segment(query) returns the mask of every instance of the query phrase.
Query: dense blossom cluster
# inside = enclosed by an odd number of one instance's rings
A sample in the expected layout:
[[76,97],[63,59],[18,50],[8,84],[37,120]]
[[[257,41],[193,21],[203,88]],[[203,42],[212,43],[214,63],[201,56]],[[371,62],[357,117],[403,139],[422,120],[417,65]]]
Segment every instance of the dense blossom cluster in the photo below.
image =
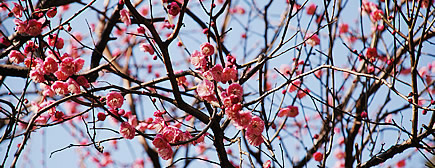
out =
[[191,140],[193,137],[188,130],[184,132],[178,128],[182,125],[176,124],[178,125],[168,125],[162,117],[164,113],[161,111],[156,111],[155,113],[155,117],[156,117],[152,124],[151,128],[155,130],[158,133],[152,142],[153,144],[157,149],[157,151],[160,157],[165,160],[171,159],[173,156],[173,151],[171,146],[170,143],[185,142],[185,144],[191,144],[196,145],[196,144],[204,142],[204,139],[207,134],[204,134],[195,140]]
[[[238,52],[237,48],[230,48],[228,44],[211,38],[219,37],[220,34],[215,29],[218,24],[216,20],[219,15],[197,31],[208,37],[208,42],[199,45],[199,49],[190,53],[182,38],[184,32],[179,34],[175,29],[178,21],[184,30],[191,25],[184,25],[184,21],[176,16],[180,14],[191,15],[190,13],[184,13],[193,8],[192,4],[182,11],[184,0],[162,0],[163,18],[154,14],[148,5],[137,11],[155,27],[137,23],[142,21],[134,9],[126,7],[124,0],[118,2],[114,31],[110,33],[109,41],[116,39],[114,37],[121,39],[121,44],[130,44],[125,51],[121,46],[111,51],[107,48],[113,61],[109,64],[115,66],[97,71],[101,74],[109,72],[119,75],[123,80],[133,81],[133,80],[142,81],[141,77],[128,67],[118,72],[119,60],[126,60],[128,66],[133,65],[140,71],[142,67],[148,73],[154,73],[156,79],[165,72],[158,71],[162,64],[136,64],[137,61],[128,62],[136,46],[141,52],[151,55],[154,61],[164,60],[164,66],[187,66],[172,58],[172,52],[162,52],[164,49],[175,47],[169,44],[173,41],[160,39],[154,33],[171,38],[175,37],[178,47],[187,51],[189,59],[182,59],[195,69],[192,71],[174,70],[178,86],[172,86],[173,80],[170,75],[155,81],[167,81],[170,77],[172,90],[157,85],[159,82],[139,89],[144,89],[139,92],[131,87],[120,89],[121,91],[111,91],[107,93],[107,88],[119,88],[119,87],[98,88],[99,83],[104,77],[98,76],[97,82],[93,83],[92,88],[85,72],[81,72],[86,61],[80,56],[86,44],[80,42],[84,38],[79,32],[71,32],[70,22],[53,28],[54,19],[50,19],[63,14],[68,9],[68,5],[60,7],[48,7],[44,9],[31,9],[24,2],[0,2],[0,10],[9,12],[7,16],[12,18],[14,33],[13,35],[24,39],[16,49],[17,39],[10,39],[3,34],[0,38],[1,46],[8,64],[21,68],[28,67],[28,78],[38,84],[37,94],[41,96],[41,100],[29,102],[30,110],[39,115],[34,119],[36,124],[47,124],[48,121],[55,121],[49,124],[58,124],[68,120],[73,125],[72,119],[86,119],[90,113],[88,110],[78,114],[78,105],[88,106],[93,110],[97,106],[105,111],[93,113],[92,122],[85,123],[102,124],[107,118],[112,120],[120,135],[125,139],[132,140],[137,134],[142,135],[148,131],[152,132],[147,137],[154,137],[152,143],[160,159],[171,160],[180,146],[197,145],[198,158],[209,159],[202,155],[209,148],[203,143],[206,137],[217,137],[208,135],[207,130],[216,134],[214,127],[208,127],[200,134],[196,127],[199,122],[193,116],[195,114],[184,109],[187,115],[181,116],[171,111],[178,107],[181,109],[176,98],[170,94],[179,86],[184,88],[182,99],[189,96],[196,99],[194,108],[202,109],[203,102],[210,114],[210,121],[218,118],[220,123],[225,119],[226,124],[231,124],[229,127],[236,129],[249,143],[244,143],[249,152],[240,151],[241,154],[252,155],[250,148],[264,144],[273,149],[277,143],[272,141],[278,138],[282,143],[285,137],[279,131],[288,133],[303,143],[305,140],[303,136],[313,133],[313,144],[327,140],[330,132],[321,130],[319,133],[318,125],[312,124],[312,121],[322,118],[323,124],[329,126],[331,120],[323,120],[322,117],[329,117],[329,109],[342,102],[343,91],[348,86],[344,83],[337,89],[337,87],[330,88],[330,82],[335,84],[334,74],[331,82],[330,79],[331,72],[342,73],[344,81],[359,73],[371,74],[365,76],[367,81],[372,79],[370,77],[386,70],[383,66],[390,66],[402,60],[395,54],[394,57],[377,44],[369,44],[371,35],[385,43],[384,32],[394,34],[401,30],[395,30],[395,25],[385,24],[387,21],[397,21],[397,9],[382,9],[389,7],[381,0],[379,3],[362,0],[361,11],[370,20],[372,34],[364,35],[365,31],[336,18],[325,24],[324,4],[305,3],[302,5],[296,3],[296,1],[285,0],[293,7],[289,16],[311,17],[318,27],[334,25],[334,31],[338,32],[336,36],[325,33],[322,27],[316,30],[308,27],[305,29],[297,26],[302,39],[301,45],[296,45],[288,50],[281,48],[281,44],[271,43],[268,47],[267,35],[265,35],[266,47],[261,54],[272,51],[270,46],[277,47],[277,51],[286,51],[280,54],[271,54],[270,58],[275,58],[291,50],[300,55],[286,58],[291,63],[282,63],[279,72],[276,74],[265,67],[267,73],[263,73],[267,79],[257,78],[261,73],[256,73],[254,66],[260,65],[260,59],[245,63],[249,56],[243,58],[243,64],[236,64],[236,57],[228,54],[225,61],[221,56],[222,47],[227,50],[222,52]],[[351,65],[351,70],[342,70],[339,65],[323,66],[309,74],[304,74],[322,64],[322,59],[326,54],[321,54],[321,63],[308,57],[317,53],[326,53],[324,48],[318,48],[323,37],[341,38],[349,44],[346,45],[352,55],[348,57],[364,65],[360,72],[356,69],[358,66]],[[372,120],[375,113],[368,108],[354,115],[353,110],[342,114],[333,120],[342,120],[340,126],[332,126],[336,136],[347,135],[346,138],[342,136],[331,142],[335,150],[333,156],[338,159],[335,167],[345,167],[344,161],[349,154],[346,154],[342,148],[346,146],[351,126],[341,134],[341,127],[349,127],[351,124],[359,124],[367,121],[376,122]],[[435,61],[417,67],[406,67],[407,65],[397,65],[394,74],[387,78],[394,78],[399,75],[408,75],[412,73],[419,78],[432,99],[431,95],[434,94],[432,75],[435,73]],[[128,94],[149,95],[156,108],[160,108],[157,100],[159,96],[168,97],[160,99],[163,109],[170,109],[169,111],[155,110],[153,117],[144,117],[140,121],[133,108],[129,111],[123,107],[129,101],[129,105],[134,106]],[[257,108],[251,109],[250,98],[261,95],[261,100],[255,99],[254,104],[268,102],[269,93],[275,97],[273,86],[282,91],[282,102],[278,105],[272,101],[270,114],[260,115]],[[425,110],[435,104],[434,100],[424,99],[423,91],[419,99],[414,101],[412,92],[407,97],[409,103],[421,110],[422,116],[434,110]],[[329,154],[318,151],[323,151],[322,147],[314,146],[306,156],[318,162],[328,159]],[[235,18],[247,13],[246,10],[250,9],[238,4],[223,8],[218,13],[228,10],[227,15],[236,16]],[[311,85],[306,80],[308,77],[319,81],[322,87],[326,85],[327,89],[325,98],[322,94],[310,94]],[[315,109],[320,113],[313,116],[304,110],[315,111],[302,104],[299,107],[297,104],[305,97],[311,97],[315,103],[323,104]],[[92,159],[100,168],[114,163],[109,152],[101,152],[101,158],[92,157]],[[378,119],[387,127],[397,123],[394,119],[396,115],[393,111]],[[253,78],[259,79],[262,92],[246,90],[250,84],[246,81]],[[65,102],[55,100],[68,96],[74,97],[66,102],[66,112],[59,111],[56,107]],[[258,34],[247,26],[241,36],[243,41],[252,38],[252,33]],[[274,166],[280,162],[273,158],[263,163],[263,160],[257,160],[265,168]],[[274,80],[281,74],[288,82],[278,88]],[[417,0],[421,8],[428,8],[434,2],[430,0]],[[219,5],[230,1],[216,0],[216,3],[210,4],[210,15],[218,12],[211,10]],[[92,33],[105,29],[92,23],[88,26]],[[25,117],[19,118],[17,125],[25,130],[28,123],[25,122]],[[290,94],[294,100],[290,106],[284,101],[286,94]],[[131,166],[143,167],[145,160],[137,159]],[[404,167],[407,160],[403,159],[395,163],[396,167]],[[67,32],[75,38],[63,39],[60,34]],[[225,134],[223,142],[227,143],[229,138],[233,144],[239,137],[232,139]],[[267,126],[267,133],[277,131],[271,139],[270,134],[263,136],[263,132]],[[208,2],[200,0],[201,7],[206,11]],[[280,24],[270,24],[269,30],[282,27]],[[163,105],[169,98],[177,101],[171,102],[174,106]],[[173,63],[166,64],[165,56],[170,55]],[[212,118],[210,107],[216,111],[217,118]],[[79,142],[83,146],[91,144],[87,139]],[[233,156],[231,148],[222,147],[227,150],[228,156]],[[364,45],[361,48],[354,42],[362,40]],[[362,83],[357,78],[352,81],[355,85]],[[105,96],[93,93],[100,91],[107,93]],[[420,35],[418,31],[426,27],[420,26],[414,35]],[[106,57],[106,48],[99,54]],[[357,99],[352,94],[349,103]],[[275,37],[281,37],[279,33],[287,31],[278,31]],[[116,150],[117,141],[111,141]],[[306,48],[310,48],[309,54],[305,55]],[[286,48],[290,40],[282,44]],[[299,114],[299,109],[302,108],[303,116]],[[228,35],[236,31],[227,31]],[[28,101],[26,98],[23,104],[27,104]],[[216,40],[217,46],[211,41]],[[228,160],[237,167],[235,162]],[[373,87],[367,87],[371,92]],[[373,82],[366,82],[367,86]],[[301,15],[292,15],[301,12]],[[322,44],[328,45],[324,40]],[[40,125],[32,127],[32,130]],[[349,117],[356,122],[350,121]],[[287,121],[289,116],[292,120]],[[371,129],[370,126],[364,128]]]

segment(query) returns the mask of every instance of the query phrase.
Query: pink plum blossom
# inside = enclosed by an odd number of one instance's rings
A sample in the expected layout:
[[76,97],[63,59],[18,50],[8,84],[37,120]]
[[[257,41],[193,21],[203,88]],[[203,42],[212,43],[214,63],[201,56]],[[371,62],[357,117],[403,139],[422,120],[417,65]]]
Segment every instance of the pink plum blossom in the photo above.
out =
[[323,154],[319,152],[315,152],[313,155],[314,160],[319,161],[319,162],[323,160]]
[[30,19],[27,24],[26,31],[27,34],[31,36],[36,36],[40,34],[41,34],[42,30],[42,23],[38,21],[35,19]]
[[288,90],[289,93],[293,92],[297,90],[298,90],[299,86],[300,88],[301,82],[300,80],[296,80],[292,82],[289,87]]
[[79,94],[81,92],[79,84],[74,80],[75,79],[70,78],[67,80],[68,86],[68,91],[73,94]]
[[64,95],[69,93],[68,90],[68,84],[65,82],[61,81],[58,81],[54,82],[52,86],[51,86],[53,91],[58,95]]
[[150,45],[152,44],[146,43],[141,43],[139,46],[140,50],[144,52],[148,52],[150,55],[154,55],[154,50],[152,46]]
[[320,44],[320,40],[317,34],[307,34],[307,36],[305,38],[306,42],[305,43],[310,45],[314,47],[315,46]]
[[51,18],[55,17],[55,16],[57,13],[57,8],[55,7],[53,7],[49,9],[46,14],[47,16],[47,17]]
[[14,6],[11,11],[14,15],[16,18],[20,18],[22,15],[24,9],[20,4],[13,2],[11,2],[15,5]]
[[207,63],[207,57],[203,55],[199,51],[195,50],[191,55],[190,58],[190,62],[197,68],[205,67]]
[[218,82],[222,82],[223,74],[223,68],[221,64],[217,64],[208,71],[210,72],[213,79],[214,80]]
[[236,96],[241,99],[243,96],[243,89],[241,85],[237,83],[233,83],[227,88],[226,92],[231,95],[231,94]]
[[198,94],[201,98],[206,100],[213,99],[214,95],[214,86],[213,82],[210,81],[206,79],[205,79],[199,83],[196,90]]
[[207,42],[205,43],[204,43],[200,46],[201,52],[202,55],[206,56],[210,56],[214,54],[214,46]]
[[252,113],[249,111],[243,111],[239,112],[239,114],[237,118],[234,118],[234,123],[235,121],[234,125],[236,126],[237,129],[243,130],[241,129],[246,129],[249,125],[251,121],[252,117]]
[[31,78],[34,82],[39,83],[44,82],[45,80],[44,75],[40,70],[36,69],[32,69],[30,72],[30,80]]
[[112,109],[121,108],[122,104],[123,106],[124,99],[121,93],[113,91],[109,93],[106,96],[106,104]]
[[120,12],[120,18],[122,22],[128,26],[131,25],[130,15],[128,10],[126,9],[122,9]]
[[342,34],[347,33],[349,28],[348,24],[344,23],[343,23],[339,25],[339,33]]
[[234,66],[230,67],[228,67],[224,68],[222,75],[222,77],[221,82],[226,83],[228,81],[236,81],[237,79],[237,72],[238,74],[236,67]]
[[48,40],[48,44],[51,46],[55,47],[59,49],[62,49],[64,45],[64,41],[63,38],[57,36],[59,35],[56,34],[51,34],[53,35],[49,35]]
[[376,22],[377,21],[381,19],[382,19],[383,14],[384,14],[382,10],[377,9],[371,13],[370,14],[371,19]]
[[51,57],[46,57],[46,58],[42,65],[42,70],[44,73],[45,74],[55,73],[58,69],[58,64],[55,59],[54,59]]
[[11,50],[9,54],[8,55],[9,58],[11,62],[16,63],[14,64],[18,64],[24,61],[25,57],[22,53],[16,50]]
[[135,130],[133,126],[132,126],[127,122],[122,122],[120,128],[120,130],[119,131],[122,136],[127,139],[133,139],[135,136]]
[[175,2],[173,2],[169,4],[168,7],[168,13],[173,16],[179,15],[178,14],[180,11],[181,10],[179,5]]
[[247,129],[246,133],[259,134],[261,134],[263,132],[264,128],[265,125],[263,120],[259,117],[255,115],[254,115],[251,120],[247,128]]
[[27,23],[23,21],[22,21],[19,19],[14,19],[13,22],[15,23],[16,27],[15,26],[15,31],[20,34],[24,34],[26,31],[27,27]]
[[163,158],[161,159],[167,160],[171,158],[172,158],[173,152],[171,146],[169,144],[161,134],[157,134],[152,143],[157,149],[158,155]]
[[298,109],[298,107],[296,106],[290,106],[283,108],[278,112],[277,116],[280,117],[288,116],[289,117],[295,117],[299,114]]
[[264,141],[261,134],[246,133],[245,136],[247,139],[249,144],[254,145],[252,146],[257,146],[261,145]]
[[306,10],[307,15],[314,15],[317,7],[316,6],[314,3],[311,3],[307,8],[307,12]]
[[372,60],[373,60],[378,56],[377,52],[377,49],[375,48],[367,48],[366,55],[367,59]]

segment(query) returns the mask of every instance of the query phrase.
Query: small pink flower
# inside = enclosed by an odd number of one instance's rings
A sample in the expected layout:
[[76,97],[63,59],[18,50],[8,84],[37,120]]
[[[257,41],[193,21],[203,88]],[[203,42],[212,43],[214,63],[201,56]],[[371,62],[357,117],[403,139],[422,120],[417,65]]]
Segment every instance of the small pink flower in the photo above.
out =
[[235,118],[234,121],[235,123],[233,124],[237,127],[236,128],[241,130],[244,129],[248,128],[249,125],[251,121],[252,117],[252,113],[249,111],[242,111],[240,112],[239,113],[238,118]]
[[168,160],[172,158],[173,152],[172,148],[169,146],[165,148],[158,148],[157,151],[159,156],[164,160]]
[[372,2],[364,0],[363,0],[362,7],[363,11],[365,11],[367,13],[371,13],[373,11],[377,10],[378,8],[376,4]]
[[307,12],[306,10],[307,15],[314,15],[317,7],[316,6],[315,4],[311,3],[307,8]]
[[197,68],[205,67],[207,63],[207,58],[198,51],[196,50],[191,54],[190,58],[190,62]]
[[112,109],[121,108],[122,104],[123,106],[124,99],[121,93],[113,91],[109,93],[106,96],[106,104]]
[[171,158],[172,158],[173,152],[171,146],[169,144],[161,134],[157,134],[152,143],[157,149],[158,155],[163,158],[161,159],[167,160]]
[[30,72],[30,79],[31,79],[36,83],[41,83],[45,81],[44,75],[43,74],[40,70],[36,69],[32,69]]
[[396,163],[396,164],[397,167],[402,168],[400,167],[405,167],[406,163],[406,160],[404,159],[401,160]]
[[245,14],[246,11],[245,10],[242,6],[238,5],[236,6],[232,9],[231,10],[231,11],[229,12],[234,13],[242,15]]
[[227,88],[226,92],[230,95],[234,95],[241,99],[243,96],[243,89],[241,85],[237,83],[233,83]]
[[134,127],[138,126],[138,121],[136,115],[131,115],[128,117],[128,121],[130,125]]
[[206,79],[205,79],[198,85],[196,90],[199,96],[204,99],[208,97],[212,97],[213,96],[214,98],[214,86],[213,82],[210,81]]
[[171,125],[164,127],[161,133],[166,140],[171,143],[173,143],[177,142],[182,138],[182,134],[183,132],[176,127]]
[[382,19],[383,14],[384,14],[382,10],[376,9],[378,10],[376,10],[371,13],[370,12],[370,16],[374,22],[378,21],[378,20]]
[[314,74],[317,78],[321,78],[323,74],[323,70],[318,70],[314,72]]
[[307,95],[308,92],[309,94],[310,90],[306,88],[307,89],[301,90],[299,90],[296,96],[297,98],[301,99]]
[[367,48],[366,55],[367,59],[372,60],[373,60],[378,56],[377,52],[377,49],[375,48]]
[[36,36],[40,34],[41,34],[42,30],[42,23],[38,21],[35,19],[30,19],[28,22],[26,29],[26,33],[31,36]]
[[128,10],[126,9],[122,9],[120,12],[120,18],[122,22],[128,26],[131,25],[130,14]]
[[315,152],[313,155],[314,160],[315,160],[319,162],[323,160],[323,154],[319,152]]
[[310,45],[314,47],[315,46],[320,44],[320,40],[317,34],[307,34],[307,36],[305,38],[306,42],[305,43]]
[[137,33],[140,34],[145,34],[145,28],[143,26],[139,26],[141,27],[137,28]]
[[51,57],[46,57],[46,58],[42,65],[42,70],[44,73],[45,74],[55,73],[58,69],[58,64],[55,59],[54,59]]
[[53,91],[58,95],[63,95],[68,94],[68,84],[65,82],[61,81],[57,81],[55,82],[54,82],[52,86],[51,85]]
[[283,108],[279,111],[277,116],[280,117],[286,116],[291,117],[295,117],[299,114],[298,109],[298,107],[296,106],[290,106]]
[[14,15],[16,18],[20,18],[22,15],[24,9],[20,4],[13,2],[11,2],[15,5],[14,6],[11,11]]
[[51,8],[47,11],[46,16],[47,14],[47,17],[51,18],[55,17],[55,16],[57,13],[57,9],[58,8],[55,7]]
[[60,64],[60,71],[62,71],[66,76],[70,76],[78,72],[82,69],[84,64],[84,60],[81,58],[74,59],[71,57],[65,57],[67,58],[63,58],[61,63]]
[[146,52],[147,52],[151,55],[154,55],[154,50],[152,46],[150,44],[146,43],[141,43],[139,47],[141,51]]
[[367,67],[367,73],[372,74],[370,73],[374,73],[375,69],[375,67],[370,65],[368,66]]
[[213,78],[213,80],[218,81],[216,82],[221,82],[222,80],[223,72],[223,68],[221,64],[217,64],[209,70],[209,73],[210,71]]
[[135,128],[131,126],[128,122],[122,122],[120,128],[120,130],[119,131],[122,136],[127,139],[133,139],[135,136]]
[[24,34],[26,31],[27,27],[27,23],[24,21],[19,20],[21,19],[14,19],[13,22],[14,22],[16,26],[15,28],[16,32],[20,34]]
[[16,50],[12,50],[8,55],[8,56],[10,60],[10,61],[16,64],[18,64],[24,61],[25,57],[22,53]]
[[48,40],[48,44],[51,46],[53,46],[59,49],[62,49],[64,45],[64,41],[63,38],[58,37],[57,34],[52,34],[54,35],[49,35]]
[[67,58],[62,59],[62,63],[61,61],[59,70],[63,72],[66,76],[70,76],[74,74],[75,72],[75,66],[73,62],[75,60],[71,57],[67,57]]
[[7,37],[4,37],[0,38],[0,44],[4,45],[5,46],[10,46],[11,44],[11,43],[8,39]]
[[[421,7],[424,8],[428,8],[429,4],[430,4],[430,0],[417,0],[419,1],[423,1],[421,3]],[[434,4],[434,1],[432,0],[432,4]]]
[[301,82],[300,80],[296,80],[292,82],[292,85],[291,83],[288,89],[289,94],[290,93],[295,91],[298,90],[299,86],[300,88]]
[[229,107],[225,108],[225,112],[228,116],[229,118],[234,120],[238,118],[239,118],[240,113],[238,112],[242,109],[242,105],[239,103],[237,104],[235,104]]
[[264,141],[261,134],[252,134],[246,133],[245,136],[247,139],[249,144],[254,145],[252,146],[257,146],[261,145]]
[[263,120],[259,117],[254,115],[251,120],[247,128],[246,133],[257,134],[261,134],[263,132],[264,128],[265,125]]
[[[176,78],[177,82],[178,85],[181,86],[188,86],[189,83],[188,82],[186,77],[185,76],[181,76]],[[174,74],[182,73],[183,71],[181,70],[177,70],[179,71],[174,71]]]
[[166,148],[169,144],[165,138],[164,139],[163,135],[159,134],[158,133],[152,142],[153,145],[157,148]]
[[54,73],[54,74],[58,80],[65,80],[70,76],[67,75],[63,72],[59,70]]
[[74,80],[75,79],[70,78],[67,80],[68,86],[68,91],[73,94],[79,94],[81,92],[79,84]]
[[161,116],[167,112],[165,111],[158,110],[154,112],[153,116],[158,117],[163,117]]
[[77,73],[83,68],[85,60],[84,62],[84,59],[80,58],[76,58],[76,60],[75,58],[73,62],[75,67],[74,70],[74,72]]
[[201,54],[205,56],[210,56],[214,54],[214,46],[207,42],[205,43],[204,43],[200,46],[201,50]]
[[173,2],[169,4],[168,7],[168,13],[173,16],[179,15],[178,14],[180,11],[181,10],[179,5],[175,2]]
[[31,52],[34,52],[38,47],[39,46],[32,41],[28,41],[27,44],[24,49],[24,53],[27,54]]
[[43,83],[40,83],[40,86],[43,91],[43,95],[48,97],[52,97],[56,94],[55,93],[51,88],[50,86]]
[[237,79],[237,72],[238,74],[236,67],[234,66],[230,67],[228,67],[224,68],[222,76],[222,81],[220,82],[226,83],[228,81],[236,81]]
[[344,23],[343,23],[339,25],[339,33],[342,34],[347,33],[349,28],[348,24]]

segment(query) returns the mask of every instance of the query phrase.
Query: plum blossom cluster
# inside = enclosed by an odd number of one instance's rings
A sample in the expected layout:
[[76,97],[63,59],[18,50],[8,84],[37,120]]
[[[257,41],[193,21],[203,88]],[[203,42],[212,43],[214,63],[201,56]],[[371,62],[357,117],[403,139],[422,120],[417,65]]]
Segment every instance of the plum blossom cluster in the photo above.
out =
[[[23,35],[32,36],[37,36],[41,34],[42,32],[43,25],[45,21],[45,20],[44,16],[43,18],[44,12],[39,9],[35,9],[33,15],[37,17],[30,18],[27,20],[22,20],[20,19],[23,15],[26,9],[18,3],[13,2],[11,3],[15,6],[9,11],[11,12],[7,15],[10,17],[14,16],[15,17],[13,21],[16,25],[15,29],[16,33]],[[52,18],[56,16],[57,12],[57,8],[53,7],[49,9],[48,8],[45,13],[48,18]],[[1,3],[0,7],[3,8],[7,8],[7,4],[3,3]]]
[[372,2],[364,0],[363,0],[362,7],[362,11],[370,15],[370,17],[374,23],[375,22],[381,20],[383,15],[384,14],[382,10],[380,10],[376,4]]
[[243,87],[239,84],[234,82],[237,80],[237,70],[234,65],[236,60],[232,55],[227,56],[227,63],[225,69],[221,64],[217,64],[210,68],[208,57],[214,54],[214,47],[208,43],[201,44],[201,52],[195,50],[193,53],[190,60],[193,65],[200,70],[205,78],[197,86],[196,91],[201,98],[209,102],[217,101],[214,81],[218,83],[220,82],[224,84],[231,81],[233,82],[225,89],[217,85],[219,94],[223,107],[228,118],[232,120],[234,126],[238,129],[247,131],[245,135],[251,145],[258,146],[263,142],[262,133],[264,129],[264,122],[260,117],[253,115],[251,111],[243,111],[241,103],[243,99]]
[[[184,132],[182,131],[178,128],[182,125],[181,124],[169,125],[166,123],[162,115],[166,112],[159,111],[159,110],[154,113],[155,118],[152,124],[148,124],[158,133],[152,142],[153,144],[157,149],[158,155],[163,158],[161,159],[167,160],[172,158],[173,156],[173,151],[171,146],[170,143],[174,143],[188,141],[192,139],[193,137],[188,130]],[[204,137],[205,139],[206,134],[203,134],[197,139],[190,142],[188,143],[191,144],[196,145],[196,144],[204,142]]]
[[[10,60],[17,64],[24,61],[25,65],[31,69],[30,73],[30,77],[33,81],[37,83],[41,83],[46,81],[45,75],[49,76],[54,75],[58,81],[53,82],[57,85],[53,85],[51,86],[57,88],[56,94],[61,95],[72,93],[78,94],[80,91],[79,85],[80,86],[88,87],[89,85],[85,77],[81,76],[74,79],[70,77],[79,72],[83,67],[84,63],[84,59],[80,58],[74,58],[67,54],[63,54],[60,58],[55,54],[50,52],[48,56],[44,60],[40,58],[26,57],[28,58],[23,59],[24,56],[21,52],[14,50],[9,55]],[[67,89],[69,91],[63,91]],[[68,80],[65,82],[63,81]],[[55,90],[54,88],[51,89]],[[61,90],[58,89],[61,88]]]

